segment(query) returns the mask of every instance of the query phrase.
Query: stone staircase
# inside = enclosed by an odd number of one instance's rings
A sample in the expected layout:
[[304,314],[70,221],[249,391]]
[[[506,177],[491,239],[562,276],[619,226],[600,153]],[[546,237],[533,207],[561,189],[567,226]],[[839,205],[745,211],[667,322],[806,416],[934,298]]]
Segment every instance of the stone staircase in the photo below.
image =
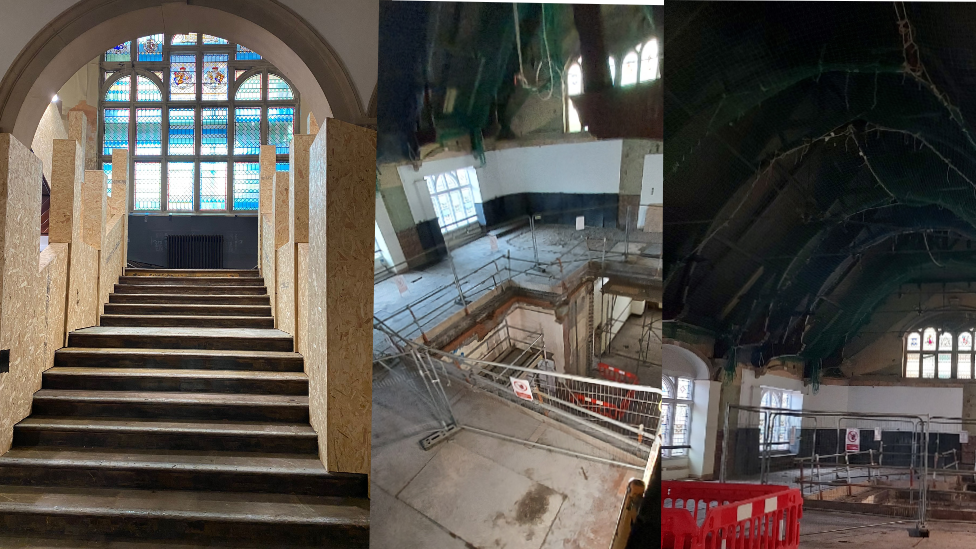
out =
[[291,336],[274,328],[269,296],[257,271],[188,271],[127,269],[105,307],[100,326],[70,332],[67,347],[56,352],[55,366],[44,373],[41,391],[35,393],[31,415],[14,427],[13,448],[0,458],[0,547],[368,547],[369,511],[366,475],[328,473],[319,461],[316,435],[309,423],[308,380]]

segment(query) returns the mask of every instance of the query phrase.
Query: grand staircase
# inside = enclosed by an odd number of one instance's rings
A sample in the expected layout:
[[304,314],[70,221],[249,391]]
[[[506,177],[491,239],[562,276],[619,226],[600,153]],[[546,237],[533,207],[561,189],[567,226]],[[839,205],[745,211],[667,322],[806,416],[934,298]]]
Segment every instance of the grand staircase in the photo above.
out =
[[273,328],[269,296],[257,271],[188,271],[127,269],[105,307],[100,326],[70,332],[67,347],[56,352],[55,366],[44,373],[42,388],[34,396],[32,414],[14,427],[13,448],[0,458],[0,547],[368,547],[369,511],[366,475],[328,473],[319,461],[316,435],[309,423],[308,381],[290,335]]

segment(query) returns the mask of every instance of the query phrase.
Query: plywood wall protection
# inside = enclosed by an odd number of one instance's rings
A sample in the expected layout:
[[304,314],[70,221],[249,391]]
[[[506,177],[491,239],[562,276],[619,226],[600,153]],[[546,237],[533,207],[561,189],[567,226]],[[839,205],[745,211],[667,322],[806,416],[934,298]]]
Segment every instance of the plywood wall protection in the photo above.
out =
[[310,408],[313,426],[319,434],[320,454],[328,470],[369,474],[370,468],[371,404],[371,376],[373,289],[372,283],[375,193],[375,132],[333,119],[326,119],[311,147],[309,209],[316,214],[309,218],[309,306],[306,367],[310,380]]

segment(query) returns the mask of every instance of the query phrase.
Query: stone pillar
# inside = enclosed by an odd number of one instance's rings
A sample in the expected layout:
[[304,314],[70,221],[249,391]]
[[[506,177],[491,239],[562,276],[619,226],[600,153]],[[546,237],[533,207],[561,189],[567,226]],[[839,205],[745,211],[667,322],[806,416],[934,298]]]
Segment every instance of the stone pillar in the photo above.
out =
[[309,217],[308,300],[308,332],[306,368],[310,381],[310,406],[313,426],[319,434],[320,455],[328,471],[369,474],[370,468],[372,334],[373,292],[372,280],[375,206],[375,160],[376,132],[333,119],[326,119],[310,150]]

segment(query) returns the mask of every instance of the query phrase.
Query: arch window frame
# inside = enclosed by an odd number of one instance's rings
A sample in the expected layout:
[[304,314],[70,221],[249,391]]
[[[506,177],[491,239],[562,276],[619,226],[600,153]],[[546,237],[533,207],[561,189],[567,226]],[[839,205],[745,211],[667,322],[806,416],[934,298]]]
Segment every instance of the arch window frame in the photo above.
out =
[[[683,447],[690,446],[692,427],[692,413],[694,405],[694,379],[685,375],[679,375],[663,374],[662,379],[662,407],[661,416],[662,422],[661,437],[663,446],[682,446],[682,448],[676,448],[662,449],[662,457],[666,459],[673,458],[684,458],[688,456],[689,449]],[[687,396],[679,396],[678,390],[680,382],[687,382]],[[676,441],[676,427],[683,428],[683,438],[679,437]]]
[[[661,55],[660,42],[656,36],[650,36],[637,44],[621,52],[617,52],[608,56],[608,64],[611,76],[611,86],[621,88],[644,84],[661,79]],[[582,76],[582,58],[578,55],[565,66],[563,74],[567,75],[574,67],[578,67],[580,78],[579,93],[570,93],[568,77],[563,79],[564,115],[564,133],[575,133],[587,130],[580,123],[578,129],[574,123],[574,117],[578,123],[578,115],[572,102],[572,98],[583,93]],[[632,55],[636,56],[636,66],[634,72],[634,81],[623,84],[623,64]],[[651,57],[645,57],[641,51],[650,46],[653,42],[656,47],[656,53]],[[644,64],[652,62],[654,67],[653,72],[650,76],[645,75]]]
[[[225,40],[215,42],[212,36],[196,31],[196,43],[172,44],[173,34],[165,34],[156,57],[162,60],[139,60],[138,41],[146,37],[134,37],[128,41],[129,60],[109,60],[109,51],[99,56],[100,82],[98,106],[97,159],[107,172],[112,160],[111,151],[104,151],[106,109],[128,109],[128,144],[129,158],[127,207],[130,213],[165,215],[258,215],[257,192],[253,187],[255,178],[241,179],[235,196],[235,167],[239,164],[259,164],[259,154],[243,154],[235,152],[236,129],[235,114],[239,108],[260,108],[260,144],[268,145],[271,128],[269,113],[276,108],[292,108],[291,137],[301,131],[301,97],[293,83],[279,70],[265,59],[239,59],[238,44]],[[202,151],[203,111],[212,108],[227,109],[226,154],[206,154]],[[193,55],[195,59],[194,100],[180,100],[170,97],[171,59],[172,54]],[[192,207],[169,209],[169,164],[193,162]],[[159,208],[135,208],[136,163],[159,164]],[[174,109],[193,109],[193,154],[173,154],[169,147],[170,112]],[[138,132],[137,109],[160,109],[160,154],[136,154]],[[204,99],[203,80],[205,54],[226,55],[227,99]],[[223,173],[220,164],[226,164],[226,180],[222,198],[223,209],[214,207],[222,199],[215,193],[204,205],[201,193],[204,188],[201,166],[207,164]],[[259,74],[261,82],[261,98],[256,100],[238,100],[235,96],[242,83]],[[139,101],[136,87],[140,76],[147,78],[160,89],[160,101]],[[107,101],[106,94],[114,83],[130,76],[129,101]],[[269,99],[269,79],[273,74],[290,87],[292,97],[288,99]],[[288,151],[276,154],[276,165],[289,162]]]
[[902,377],[909,379],[961,380],[974,380],[973,366],[976,361],[973,356],[976,351],[973,344],[974,329],[970,327],[959,329],[937,328],[927,325],[923,327],[906,331],[902,336],[903,352]]

